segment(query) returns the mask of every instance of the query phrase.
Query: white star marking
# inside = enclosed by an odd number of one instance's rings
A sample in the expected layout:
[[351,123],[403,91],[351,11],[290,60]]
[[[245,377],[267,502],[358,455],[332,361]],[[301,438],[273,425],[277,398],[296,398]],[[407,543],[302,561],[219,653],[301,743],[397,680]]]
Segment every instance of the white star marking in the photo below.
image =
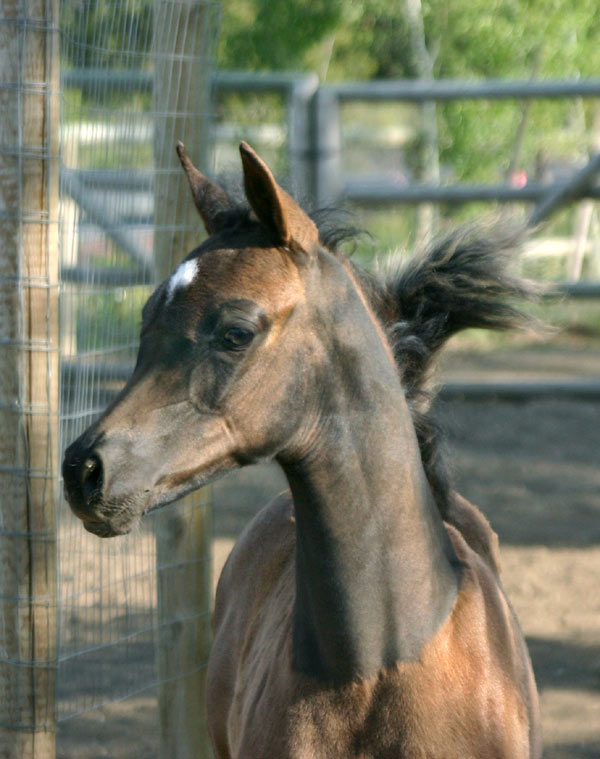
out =
[[168,283],[166,304],[169,304],[177,290],[186,287],[192,283],[198,271],[198,264],[197,259],[191,259],[180,264],[170,278]]

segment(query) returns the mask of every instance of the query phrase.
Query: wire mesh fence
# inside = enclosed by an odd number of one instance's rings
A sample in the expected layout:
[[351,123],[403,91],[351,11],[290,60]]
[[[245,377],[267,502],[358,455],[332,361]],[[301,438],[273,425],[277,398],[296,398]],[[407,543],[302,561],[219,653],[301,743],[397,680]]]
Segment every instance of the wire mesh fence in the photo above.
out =
[[2,3],[0,14],[0,332],[3,359],[0,363],[0,563],[0,756],[30,757],[35,749],[53,750],[54,689],[56,670],[56,554],[55,523],[58,447],[58,256],[58,66],[55,6],[53,2]]
[[[63,91],[62,140],[63,147],[62,246],[63,287],[61,341],[65,383],[61,416],[65,442],[82,432],[122,383],[122,367],[132,366],[137,344],[140,311],[153,281],[158,281],[198,242],[199,224],[175,159],[174,146],[178,138],[186,141],[202,166],[209,153],[210,81],[218,29],[218,7],[205,2],[106,1],[64,5],[61,21],[63,73],[79,73]],[[159,737],[162,756],[184,755],[181,734],[178,749],[171,746],[178,724],[167,716],[180,705],[182,683],[204,667],[209,616],[209,529],[206,497],[200,494],[145,521],[138,533],[118,541],[100,542],[85,534],[67,510],[62,510],[59,526],[59,594],[60,622],[57,706],[60,739],[72,746],[77,714],[89,725],[89,710],[136,695],[148,718],[148,694],[157,693],[157,725],[166,725]],[[202,725],[202,677],[185,687],[197,725]],[[151,88],[135,74],[151,72]],[[199,733],[183,723],[188,740]],[[132,748],[120,745],[124,757]]]
[[[62,500],[58,467],[63,447],[88,426],[117,392],[136,354],[140,310],[153,285],[199,241],[200,225],[175,159],[175,141],[183,138],[198,165],[206,167],[211,143],[211,78],[219,27],[219,6],[206,0],[63,0],[3,0],[0,4],[0,255],[0,422],[3,433],[0,456],[0,751],[2,757],[101,756],[110,744],[110,723],[102,720],[102,708],[122,701],[129,726],[142,714],[145,745],[115,742],[111,756],[182,756],[187,749],[173,711],[191,721],[180,701],[189,701],[196,727],[185,732],[202,741],[202,671],[205,666],[210,594],[210,532],[208,498],[204,492],[146,519],[134,535],[107,542],[87,534]],[[116,716],[111,723],[123,733],[123,720]]]

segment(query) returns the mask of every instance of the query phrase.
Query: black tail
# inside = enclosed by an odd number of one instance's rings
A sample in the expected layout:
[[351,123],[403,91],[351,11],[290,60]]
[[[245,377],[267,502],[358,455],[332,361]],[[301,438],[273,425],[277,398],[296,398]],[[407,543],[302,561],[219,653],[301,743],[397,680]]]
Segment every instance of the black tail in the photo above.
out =
[[539,290],[535,284],[509,273],[509,269],[523,236],[521,232],[505,234],[496,227],[489,230],[472,228],[452,233],[432,246],[424,254],[413,257],[383,281],[383,292],[379,292],[379,314],[389,331],[406,392],[414,397],[423,390],[432,358],[451,336],[467,328],[483,328],[501,330],[536,325],[535,319],[524,315],[513,303],[516,299],[533,298]]

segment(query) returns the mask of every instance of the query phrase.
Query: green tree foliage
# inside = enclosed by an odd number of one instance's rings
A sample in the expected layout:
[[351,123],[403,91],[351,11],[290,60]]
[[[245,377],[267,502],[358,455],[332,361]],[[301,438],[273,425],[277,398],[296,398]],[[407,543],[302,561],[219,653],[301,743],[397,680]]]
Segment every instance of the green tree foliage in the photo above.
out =
[[[222,67],[249,70],[315,70],[324,81],[416,76],[410,53],[409,28],[405,18],[405,0],[223,0],[220,63]],[[431,0],[422,0],[425,35],[436,78],[556,78],[596,76],[600,68],[600,15],[597,11],[597,0]],[[440,159],[460,180],[487,181],[505,173],[511,163],[523,113],[522,105],[514,102],[457,101],[437,107]],[[75,67],[95,67],[100,56],[104,66],[138,68],[151,45],[153,0],[86,0],[61,4],[61,27],[67,60]],[[586,152],[585,135],[593,118],[591,103],[538,101],[526,111],[528,127],[518,160],[529,168],[547,154],[572,160]],[[91,93],[81,92],[84,100]]]
[[61,2],[61,23],[62,45],[65,56],[74,67],[91,68],[98,66],[100,62],[113,68],[138,68],[144,57],[137,54],[149,51],[152,39],[152,20],[153,0],[131,0],[125,3],[120,0],[89,0],[77,2]]
[[311,60],[308,52],[338,28],[343,19],[344,0],[241,0],[237,2],[230,0],[224,4],[224,12],[222,36],[222,60],[227,67],[250,69],[290,70],[310,67]]
[[[541,51],[540,76],[594,75],[600,67],[600,17],[596,0],[479,0],[422,0],[424,23],[428,47],[434,58],[437,77],[516,77],[527,75]],[[361,75],[355,69],[368,67],[371,77],[411,77],[411,63],[407,55],[408,43],[403,0],[293,0],[224,0],[221,59],[224,67],[270,69],[308,68],[314,65],[316,50],[333,35],[334,44],[331,56],[331,73],[335,78],[356,79]]]
[[[224,0],[221,57],[223,67],[263,70],[285,69],[314,70],[328,80],[400,77],[412,77],[416,74],[409,53],[409,33],[404,14],[404,0],[253,0]],[[600,17],[595,0],[467,0],[421,0],[427,48],[433,58],[435,78],[558,78],[596,76],[600,68]],[[507,169],[523,112],[521,105],[508,101],[458,101],[438,107],[441,160],[451,165],[458,179],[489,181]],[[538,101],[527,111],[528,128],[520,159],[531,167],[542,153],[558,154],[571,160],[586,151],[581,139],[591,120],[590,106],[565,102]]]

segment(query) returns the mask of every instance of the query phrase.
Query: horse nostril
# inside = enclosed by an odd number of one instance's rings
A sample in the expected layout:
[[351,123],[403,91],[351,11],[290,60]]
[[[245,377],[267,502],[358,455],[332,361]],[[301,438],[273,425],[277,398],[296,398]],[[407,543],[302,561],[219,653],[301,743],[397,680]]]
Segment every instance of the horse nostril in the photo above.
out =
[[99,457],[95,455],[92,455],[83,463],[81,476],[82,480],[82,485],[84,489],[87,500],[94,494],[101,490],[103,482],[103,470],[102,463]]

